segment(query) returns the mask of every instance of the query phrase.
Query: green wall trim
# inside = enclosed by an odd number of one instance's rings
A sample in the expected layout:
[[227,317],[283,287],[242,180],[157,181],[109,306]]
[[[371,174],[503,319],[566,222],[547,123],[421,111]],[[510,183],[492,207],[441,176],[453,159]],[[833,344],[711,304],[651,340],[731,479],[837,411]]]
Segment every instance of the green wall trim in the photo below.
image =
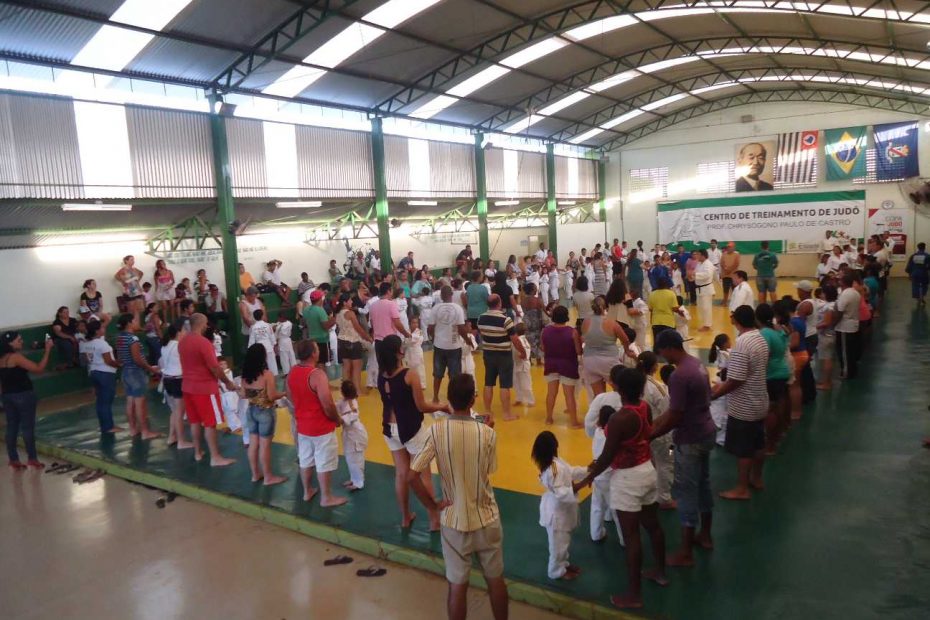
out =
[[[39,440],[36,447],[44,454],[91,468],[100,469],[113,476],[170,492],[251,518],[262,521],[358,552],[438,575],[444,577],[444,565],[440,557],[345,531],[341,529],[286,513],[280,510],[226,495],[184,482],[146,472]],[[585,601],[527,583],[508,579],[509,599],[521,602],[579,620],[641,620],[642,617]],[[486,588],[481,572],[473,569],[470,575],[470,584],[481,589]]]
[[865,200],[865,190],[860,190],[844,191],[803,193],[778,194],[778,192],[766,193],[762,195],[751,194],[729,197],[701,199],[691,199],[662,202],[658,202],[658,212],[664,212],[695,208],[730,207],[738,207],[756,205],[766,205],[791,204],[815,202]]

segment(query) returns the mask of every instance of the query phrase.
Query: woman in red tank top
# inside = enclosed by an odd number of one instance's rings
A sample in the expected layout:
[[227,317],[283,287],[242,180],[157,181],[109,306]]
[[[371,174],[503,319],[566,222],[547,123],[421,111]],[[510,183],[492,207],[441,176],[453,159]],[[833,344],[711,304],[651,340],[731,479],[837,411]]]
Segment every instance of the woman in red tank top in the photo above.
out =
[[[635,370],[618,365],[611,370],[611,383],[621,397],[623,406],[610,417],[606,429],[606,443],[600,457],[591,466],[585,482],[590,482],[609,467],[614,470],[610,480],[610,506],[617,514],[625,542],[629,590],[627,594],[611,596],[611,603],[620,608],[642,608],[641,582],[642,576],[664,586],[668,583],[665,574],[665,544],[664,533],[659,522],[656,486],[656,471],[652,464],[649,438],[652,428],[652,418],[649,406],[642,398],[646,380],[645,375]],[[642,571],[642,542],[640,536],[640,525],[648,532],[656,566],[652,569]]]

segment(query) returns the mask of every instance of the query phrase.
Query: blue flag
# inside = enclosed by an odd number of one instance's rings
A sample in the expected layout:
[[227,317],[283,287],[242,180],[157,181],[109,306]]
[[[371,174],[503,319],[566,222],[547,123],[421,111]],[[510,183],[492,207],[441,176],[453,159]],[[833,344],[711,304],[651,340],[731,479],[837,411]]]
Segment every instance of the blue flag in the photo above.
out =
[[908,122],[877,125],[873,126],[873,132],[875,147],[877,180],[882,181],[890,181],[919,176],[918,143],[918,122]]

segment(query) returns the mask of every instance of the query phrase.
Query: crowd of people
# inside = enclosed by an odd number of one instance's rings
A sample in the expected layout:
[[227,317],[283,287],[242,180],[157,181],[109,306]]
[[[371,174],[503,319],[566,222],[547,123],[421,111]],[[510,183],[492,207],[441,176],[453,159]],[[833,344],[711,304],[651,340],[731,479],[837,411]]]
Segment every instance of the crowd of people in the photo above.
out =
[[[127,432],[146,441],[163,436],[149,425],[147,396],[154,377],[171,413],[167,442],[219,467],[234,462],[219,451],[217,425],[243,431],[253,482],[273,486],[288,478],[271,470],[270,448],[280,406],[290,410],[304,499],[331,508],[349,500],[333,488],[332,473],[339,467],[337,431],[342,430],[349,491],[363,490],[367,432],[359,415],[358,394],[376,388],[382,402],[382,431],[395,464],[395,490],[402,528],[412,527],[411,490],[427,508],[430,531],[441,531],[450,594],[449,617],[464,617],[470,557],[477,554],[488,582],[495,618],[506,613],[499,513],[488,477],[497,468],[495,422],[518,419],[514,406],[535,404],[530,373],[539,364],[546,383],[545,424],[554,424],[560,392],[570,427],[583,430],[592,440],[593,463],[581,468],[559,459],[556,435],[541,431],[531,449],[543,489],[539,523],[548,533],[550,579],[576,579],[583,571],[569,561],[570,532],[578,525],[578,490],[592,486],[591,539],[606,540],[605,522],[613,522],[627,554],[629,589],[611,600],[620,608],[642,607],[641,578],[668,584],[666,568],[693,566],[695,550],[711,550],[714,496],[710,486],[710,454],[717,443],[736,459],[737,485],[718,494],[726,500],[745,500],[764,487],[763,466],[818,393],[857,376],[858,364],[884,297],[891,263],[888,238],[870,237],[854,257],[851,239],[828,233],[815,281],[797,281],[794,295],[776,295],[778,258],[764,241],[754,258],[755,292],[733,243],[687,251],[683,245],[630,248],[620,241],[570,252],[562,264],[542,243],[533,255],[483,262],[467,245],[438,277],[409,253],[393,267],[376,254],[355,256],[345,274],[331,261],[328,282],[316,284],[303,272],[295,306],[277,260],[268,261],[260,283],[241,264],[237,308],[248,349],[237,377],[222,355],[227,299],[202,271],[179,283],[161,260],[149,283],[128,255],[115,276],[123,288],[114,344],[105,339],[109,315],[94,280],[86,280],[76,321],[65,306],[59,309],[40,363],[22,355],[22,337],[12,331],[3,336],[0,364],[10,465],[40,467],[34,443],[35,400],[27,374],[44,371],[53,345],[62,364],[86,364],[96,391],[100,431],[121,432],[112,414],[118,371],[125,395]],[[689,307],[697,309],[699,331],[711,332],[718,281],[733,329],[715,335],[709,359],[717,368],[712,379],[691,345]],[[906,266],[918,305],[925,304],[930,263],[922,242]],[[677,510],[681,527],[681,547],[667,557],[659,509]],[[260,294],[279,294],[283,309],[270,318]],[[648,534],[654,565],[644,572],[641,527]],[[336,399],[326,368],[336,362],[343,370]],[[432,460],[438,467],[444,499],[437,499],[429,474]],[[28,465],[20,465],[15,440],[21,429],[28,453]],[[424,345],[433,348],[432,369],[424,368]],[[476,377],[475,355],[483,359],[483,383]],[[579,411],[579,391],[587,392],[587,410]]]

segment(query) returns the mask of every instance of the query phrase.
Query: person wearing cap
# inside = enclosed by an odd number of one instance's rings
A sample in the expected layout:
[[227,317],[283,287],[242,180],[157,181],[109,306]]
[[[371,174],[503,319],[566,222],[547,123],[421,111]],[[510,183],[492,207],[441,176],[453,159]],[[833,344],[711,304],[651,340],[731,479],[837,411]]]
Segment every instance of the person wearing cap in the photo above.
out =
[[738,482],[734,488],[720,493],[721,498],[735,500],[748,500],[751,496],[750,488],[760,490],[764,488],[762,473],[765,456],[765,434],[764,423],[769,407],[769,400],[766,384],[766,374],[769,356],[769,345],[757,327],[756,316],[752,307],[744,305],[736,308],[732,315],[732,321],[738,334],[735,344],[731,350],[727,370],[727,379],[713,388],[711,396],[712,400],[727,395],[727,424],[724,448],[738,459]]
[[799,302],[795,310],[796,316],[804,321],[804,331],[803,335],[806,350],[809,354],[809,359],[800,372],[800,379],[803,403],[811,402],[816,399],[816,382],[813,371],[818,344],[818,319],[820,307],[825,302],[813,296],[814,284],[807,280],[801,280],[796,285]]
[[713,504],[713,497],[710,485],[710,455],[715,443],[716,428],[710,413],[710,391],[708,374],[700,360],[686,352],[681,334],[674,330],[665,330],[657,336],[654,347],[655,352],[676,368],[668,380],[669,398],[668,411],[657,413],[650,439],[655,439],[673,431],[674,457],[675,464],[674,473],[673,496],[676,502],[682,533],[680,550],[666,559],[669,566],[694,566],[693,550],[694,544],[709,550],[713,547],[711,532]]
[[325,296],[323,290],[316,289],[309,295],[310,305],[303,312],[303,318],[307,327],[308,339],[315,342],[319,351],[316,364],[322,368],[330,359],[330,350],[329,343],[330,337],[329,330],[336,323],[336,319],[324,309],[323,304]]
[[731,241],[726,246],[719,263],[720,269],[720,275],[723,288],[723,301],[724,305],[728,304],[730,296],[730,292],[733,286],[733,274],[739,269],[740,263],[740,254],[735,248],[735,243]]
[[282,307],[290,305],[289,297],[290,289],[287,284],[283,283],[281,279],[281,275],[279,270],[283,262],[277,259],[273,259],[267,263],[266,268],[262,275],[262,282],[267,289],[277,294],[282,299]]
[[255,310],[264,309],[264,305],[258,293],[258,289],[254,286],[250,286],[244,290],[244,295],[239,304],[240,319],[242,324],[241,333],[247,337],[250,335],[251,326],[255,322],[254,315]]
[[745,305],[755,308],[756,303],[754,293],[752,288],[748,282],[748,274],[742,270],[737,270],[732,273],[731,281],[733,282],[732,289],[728,304],[729,309],[731,313],[738,307]]

